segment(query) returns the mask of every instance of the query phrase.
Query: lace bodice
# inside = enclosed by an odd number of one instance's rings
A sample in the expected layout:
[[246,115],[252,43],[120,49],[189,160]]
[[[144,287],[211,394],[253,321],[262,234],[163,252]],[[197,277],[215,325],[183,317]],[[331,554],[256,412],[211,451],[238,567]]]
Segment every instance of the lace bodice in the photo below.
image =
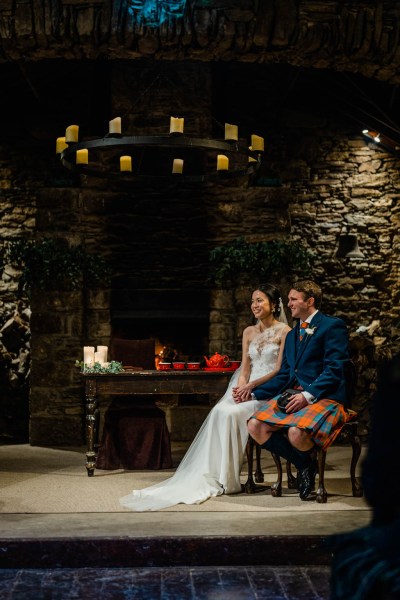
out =
[[249,345],[249,349],[248,354],[250,358],[252,367],[250,380],[253,380],[263,376],[274,369],[279,353],[282,335],[287,326],[283,323],[278,323],[255,336]]

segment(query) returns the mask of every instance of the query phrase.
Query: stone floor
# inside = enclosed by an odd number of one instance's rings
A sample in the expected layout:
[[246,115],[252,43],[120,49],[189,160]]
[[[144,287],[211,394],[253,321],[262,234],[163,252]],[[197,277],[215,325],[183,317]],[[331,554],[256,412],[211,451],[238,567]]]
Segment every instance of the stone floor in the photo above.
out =
[[123,569],[95,569],[91,568],[75,569],[12,569],[0,570],[0,599],[5,600],[68,600],[72,599],[131,600],[248,600],[252,599],[275,600],[329,600],[329,567],[198,567]]

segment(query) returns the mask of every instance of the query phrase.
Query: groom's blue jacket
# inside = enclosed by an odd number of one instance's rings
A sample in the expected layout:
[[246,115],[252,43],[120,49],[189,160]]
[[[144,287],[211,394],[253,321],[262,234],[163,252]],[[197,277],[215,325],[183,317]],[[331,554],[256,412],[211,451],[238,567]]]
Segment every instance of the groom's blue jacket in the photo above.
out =
[[310,328],[313,334],[305,334],[301,342],[299,340],[299,323],[287,334],[281,368],[276,376],[267,382],[253,389],[253,393],[258,400],[270,399],[286,389],[298,384],[306,391],[311,393],[317,399],[331,399],[346,405],[346,393],[344,373],[345,363],[349,360],[347,327],[342,319],[325,315],[318,311],[311,321]]

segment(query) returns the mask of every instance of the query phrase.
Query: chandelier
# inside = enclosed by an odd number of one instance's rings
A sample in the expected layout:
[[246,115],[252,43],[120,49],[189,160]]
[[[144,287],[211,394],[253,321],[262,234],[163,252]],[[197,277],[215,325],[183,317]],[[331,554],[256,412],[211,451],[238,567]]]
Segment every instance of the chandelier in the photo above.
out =
[[117,117],[109,121],[109,131],[104,137],[94,138],[83,141],[79,140],[79,125],[68,125],[64,136],[57,138],[56,145],[56,152],[60,157],[63,166],[75,172],[86,175],[128,182],[143,179],[153,182],[171,180],[198,183],[222,180],[254,174],[260,166],[262,154],[264,150],[264,138],[253,133],[248,142],[239,141],[238,126],[225,122],[223,139],[202,138],[189,136],[184,133],[184,117],[170,117],[169,130],[165,135],[122,135],[121,117]]

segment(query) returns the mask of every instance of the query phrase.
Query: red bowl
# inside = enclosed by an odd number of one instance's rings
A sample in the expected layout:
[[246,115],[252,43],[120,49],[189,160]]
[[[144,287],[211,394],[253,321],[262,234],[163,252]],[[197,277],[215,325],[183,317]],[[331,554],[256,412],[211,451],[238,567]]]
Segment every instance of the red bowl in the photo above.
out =
[[199,370],[200,368],[200,362],[188,362],[187,365],[187,369],[190,370]]
[[234,360],[230,361],[230,366],[235,369],[238,369],[241,365],[241,361],[237,361]]
[[173,369],[178,370],[183,370],[185,367],[185,363],[183,362],[174,362],[173,365]]
[[158,365],[158,369],[161,370],[170,370],[171,366],[171,363],[167,362],[160,362]]

